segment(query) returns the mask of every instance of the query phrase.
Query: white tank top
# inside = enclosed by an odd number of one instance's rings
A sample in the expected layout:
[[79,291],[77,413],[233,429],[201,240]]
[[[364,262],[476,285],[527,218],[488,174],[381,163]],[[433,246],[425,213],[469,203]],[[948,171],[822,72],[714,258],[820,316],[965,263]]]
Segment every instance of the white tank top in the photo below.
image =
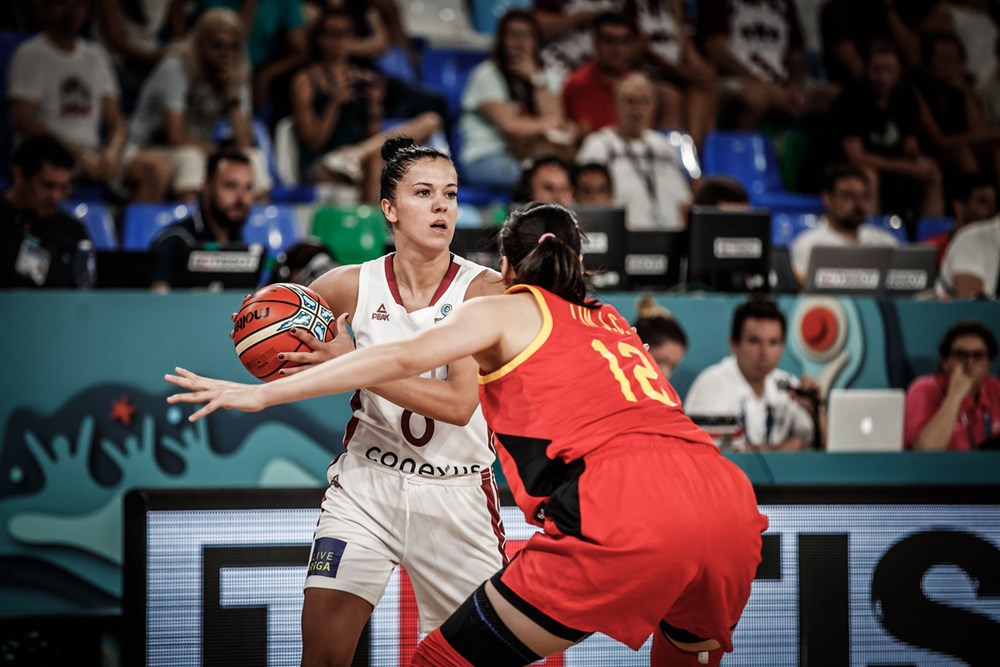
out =
[[[478,405],[468,425],[463,427],[432,420],[407,410],[365,389],[360,389],[351,398],[353,416],[345,431],[344,444],[349,451],[370,461],[401,472],[443,478],[481,473],[492,465],[496,455],[489,442],[485,420]],[[361,264],[357,306],[352,323],[357,348],[396,341],[433,326],[464,301],[467,289],[472,280],[486,269],[482,266],[453,255],[452,264],[428,307],[408,313],[402,304],[392,266],[392,254]],[[422,375],[436,379],[447,379],[448,367],[444,366]]]

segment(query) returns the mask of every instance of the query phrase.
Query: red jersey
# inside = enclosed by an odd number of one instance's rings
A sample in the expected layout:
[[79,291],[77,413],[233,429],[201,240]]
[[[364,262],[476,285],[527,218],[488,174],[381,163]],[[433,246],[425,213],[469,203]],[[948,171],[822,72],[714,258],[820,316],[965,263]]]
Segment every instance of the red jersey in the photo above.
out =
[[514,497],[530,521],[538,521],[537,510],[556,488],[576,475],[586,454],[628,436],[666,436],[715,447],[709,436],[683,413],[680,399],[625,318],[607,303],[594,310],[578,306],[536,286],[516,285],[507,293],[531,291],[543,314],[543,326],[534,341],[511,361],[490,374],[480,374],[480,403],[500,453],[503,468]]

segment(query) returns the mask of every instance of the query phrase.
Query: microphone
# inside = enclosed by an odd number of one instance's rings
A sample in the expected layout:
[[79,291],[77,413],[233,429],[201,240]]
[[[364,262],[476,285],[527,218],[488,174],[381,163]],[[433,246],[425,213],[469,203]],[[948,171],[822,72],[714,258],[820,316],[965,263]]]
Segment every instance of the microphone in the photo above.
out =
[[778,388],[784,391],[791,391],[797,395],[817,401],[819,400],[819,393],[813,389],[806,389],[785,379],[781,379],[776,382]]

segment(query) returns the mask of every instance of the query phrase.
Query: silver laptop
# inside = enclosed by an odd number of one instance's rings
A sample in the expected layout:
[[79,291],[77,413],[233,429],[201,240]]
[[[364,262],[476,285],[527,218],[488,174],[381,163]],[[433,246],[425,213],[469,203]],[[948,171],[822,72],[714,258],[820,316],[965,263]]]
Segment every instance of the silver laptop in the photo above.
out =
[[882,295],[885,290],[885,282],[894,249],[888,246],[863,247],[817,246],[811,249],[804,292],[815,294],[833,294]]
[[828,428],[826,448],[828,452],[898,452],[903,450],[904,394],[903,389],[832,389],[829,395],[828,404]]
[[916,245],[908,245],[894,248],[888,273],[886,279],[886,290],[889,294],[898,295],[909,295],[918,294],[934,288],[937,275],[937,248],[932,246]]

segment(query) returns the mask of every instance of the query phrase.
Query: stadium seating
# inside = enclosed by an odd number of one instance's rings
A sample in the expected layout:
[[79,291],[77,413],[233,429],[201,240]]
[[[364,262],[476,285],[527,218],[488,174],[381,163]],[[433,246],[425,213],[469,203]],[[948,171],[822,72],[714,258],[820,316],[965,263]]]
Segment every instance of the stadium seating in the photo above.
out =
[[427,46],[422,54],[422,78],[425,85],[443,95],[446,99],[449,115],[456,120],[461,110],[461,96],[473,68],[487,58],[487,53],[483,50],[460,48]]
[[516,8],[529,9],[533,6],[533,0],[472,0],[472,20],[473,26],[477,32],[494,37],[499,20],[508,10]]
[[272,205],[254,206],[243,230],[244,240],[249,243],[259,243],[265,246],[269,257],[274,257],[294,243],[305,237],[304,230],[300,229],[295,212],[290,205]]
[[447,45],[484,45],[492,40],[492,36],[481,35],[474,30],[469,17],[467,0],[407,0],[398,2],[402,20],[408,35],[412,38],[424,39],[429,43]]
[[363,205],[361,206],[324,206],[316,210],[312,222],[311,235],[320,239],[330,251],[335,259],[342,264],[360,263],[384,254],[387,232],[383,217],[378,207]]
[[416,82],[419,78],[408,55],[403,49],[398,46],[391,46],[385,53],[377,58],[375,62],[380,72],[389,76],[393,76],[408,82]]
[[192,215],[193,205],[181,203],[132,203],[125,207],[122,226],[122,249],[138,251],[149,249],[154,239],[162,228],[176,221]]
[[954,228],[954,220],[950,218],[922,218],[918,221],[917,234],[917,241],[923,241],[930,237],[949,232]]
[[109,209],[103,202],[68,202],[63,205],[64,210],[82,221],[87,229],[96,250],[113,250],[118,248],[118,239],[114,220]]
[[909,242],[906,226],[900,217],[896,215],[872,215],[866,221],[867,223],[883,229],[896,236],[900,243],[905,244]]
[[456,222],[456,227],[469,228],[478,228],[483,226],[483,219],[482,215],[477,207],[471,204],[461,202],[458,206],[458,212]]
[[813,213],[795,213],[780,212],[772,214],[772,246],[777,247],[784,247],[790,245],[793,239],[801,232],[814,228],[819,224],[820,216]]

